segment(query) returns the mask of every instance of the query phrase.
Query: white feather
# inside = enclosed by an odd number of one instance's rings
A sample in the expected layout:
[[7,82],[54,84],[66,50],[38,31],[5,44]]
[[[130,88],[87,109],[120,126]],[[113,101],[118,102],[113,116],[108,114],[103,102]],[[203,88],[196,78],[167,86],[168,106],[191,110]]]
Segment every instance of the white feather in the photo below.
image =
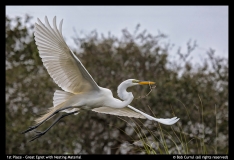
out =
[[54,93],[53,102],[53,106],[55,107],[62,103],[66,101],[72,96],[74,95],[74,94],[66,92],[60,90],[56,90]]
[[36,44],[38,46],[39,54],[42,59],[42,61],[48,72],[55,82],[60,87],[64,90],[71,93],[77,93],[84,92],[92,90],[99,90],[98,86],[87,71],[83,66],[79,59],[72,53],[64,40],[62,34],[62,20],[60,23],[59,30],[57,29],[56,22],[56,18],[53,19],[53,29],[49,23],[47,17],[45,17],[45,26],[38,18],[38,23],[35,24],[35,34],[34,32]]
[[109,114],[119,116],[125,116],[129,117],[140,118],[145,119],[145,117],[141,114],[134,111],[126,107],[122,108],[118,108],[102,107],[98,107],[100,108],[96,108],[92,109],[92,111],[100,113]]

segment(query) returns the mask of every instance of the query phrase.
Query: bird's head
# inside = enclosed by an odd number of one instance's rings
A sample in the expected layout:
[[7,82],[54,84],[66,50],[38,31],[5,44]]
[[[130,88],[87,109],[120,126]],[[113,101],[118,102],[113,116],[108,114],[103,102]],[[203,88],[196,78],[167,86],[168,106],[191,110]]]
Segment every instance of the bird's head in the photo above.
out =
[[147,81],[138,80],[134,79],[130,79],[123,81],[118,87],[118,88],[117,92],[119,97],[124,100],[128,98],[128,97],[132,95],[132,93],[131,92],[127,92],[126,89],[129,87],[137,85],[151,85],[155,84],[155,82]]
[[155,82],[149,81],[145,81],[133,79],[130,79],[123,81],[120,85],[125,87],[126,88],[137,85],[151,85],[155,84]]

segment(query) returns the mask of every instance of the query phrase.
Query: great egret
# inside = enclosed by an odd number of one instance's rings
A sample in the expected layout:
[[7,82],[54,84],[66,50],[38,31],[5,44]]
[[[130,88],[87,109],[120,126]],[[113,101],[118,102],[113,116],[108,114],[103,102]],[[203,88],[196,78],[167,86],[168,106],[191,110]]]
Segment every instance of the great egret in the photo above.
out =
[[38,24],[35,22],[35,32],[34,32],[36,44],[39,51],[39,55],[42,59],[42,61],[49,74],[53,79],[64,91],[58,90],[55,91],[53,99],[53,107],[49,108],[47,113],[36,119],[36,125],[31,127],[22,133],[28,132],[36,128],[59,112],[67,112],[60,117],[46,130],[42,132],[37,132],[38,134],[32,138],[31,142],[44,134],[63,117],[73,114],[78,114],[80,110],[87,109],[101,113],[138,118],[149,119],[167,125],[171,125],[177,122],[180,119],[176,117],[169,119],[155,118],[129,105],[132,101],[134,97],[132,93],[126,91],[126,88],[137,85],[148,85],[155,84],[155,82],[147,81],[141,81],[134,79],[129,79],[121,83],[118,87],[117,92],[119,97],[122,101],[113,97],[111,90],[98,86],[97,84],[74,53],[69,48],[65,42],[62,33],[62,24],[63,20],[61,20],[58,31],[56,24],[56,15],[53,20],[53,29],[49,23],[47,17],[45,17],[45,26],[38,18]]

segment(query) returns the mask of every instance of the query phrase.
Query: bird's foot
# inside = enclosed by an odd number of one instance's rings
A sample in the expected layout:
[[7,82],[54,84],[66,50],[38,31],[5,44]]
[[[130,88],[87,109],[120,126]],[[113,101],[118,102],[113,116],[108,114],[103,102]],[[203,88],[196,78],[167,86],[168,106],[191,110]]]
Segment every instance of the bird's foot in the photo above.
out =
[[23,134],[35,129],[36,128],[38,127],[36,126],[32,126],[30,127],[26,130],[22,132],[21,133]]
[[45,134],[47,132],[43,131],[45,132],[38,131],[35,131],[37,134],[34,136],[32,138],[29,142],[33,141],[38,138]]

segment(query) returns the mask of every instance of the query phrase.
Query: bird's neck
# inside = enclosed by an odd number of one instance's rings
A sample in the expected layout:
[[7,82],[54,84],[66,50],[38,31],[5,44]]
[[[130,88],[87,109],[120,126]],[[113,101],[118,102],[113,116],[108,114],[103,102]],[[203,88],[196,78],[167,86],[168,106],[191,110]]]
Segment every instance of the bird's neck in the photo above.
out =
[[130,98],[128,97],[132,95],[133,98],[133,96],[131,92],[127,92],[127,88],[129,87],[126,83],[122,82],[118,87],[117,91],[118,97],[122,99],[123,100],[127,100]]
[[125,100],[122,101],[113,97],[107,101],[106,106],[108,106],[114,108],[122,108],[128,106],[132,101],[134,97],[133,97],[132,93],[129,93],[129,97]]
[[121,83],[118,87],[117,91],[119,98],[120,98],[124,101],[122,101],[118,99],[114,98],[115,103],[111,105],[113,106],[110,107],[117,108],[121,108],[125,107],[131,103],[134,98],[133,94],[131,92],[127,92],[126,89],[130,86],[125,83]]

